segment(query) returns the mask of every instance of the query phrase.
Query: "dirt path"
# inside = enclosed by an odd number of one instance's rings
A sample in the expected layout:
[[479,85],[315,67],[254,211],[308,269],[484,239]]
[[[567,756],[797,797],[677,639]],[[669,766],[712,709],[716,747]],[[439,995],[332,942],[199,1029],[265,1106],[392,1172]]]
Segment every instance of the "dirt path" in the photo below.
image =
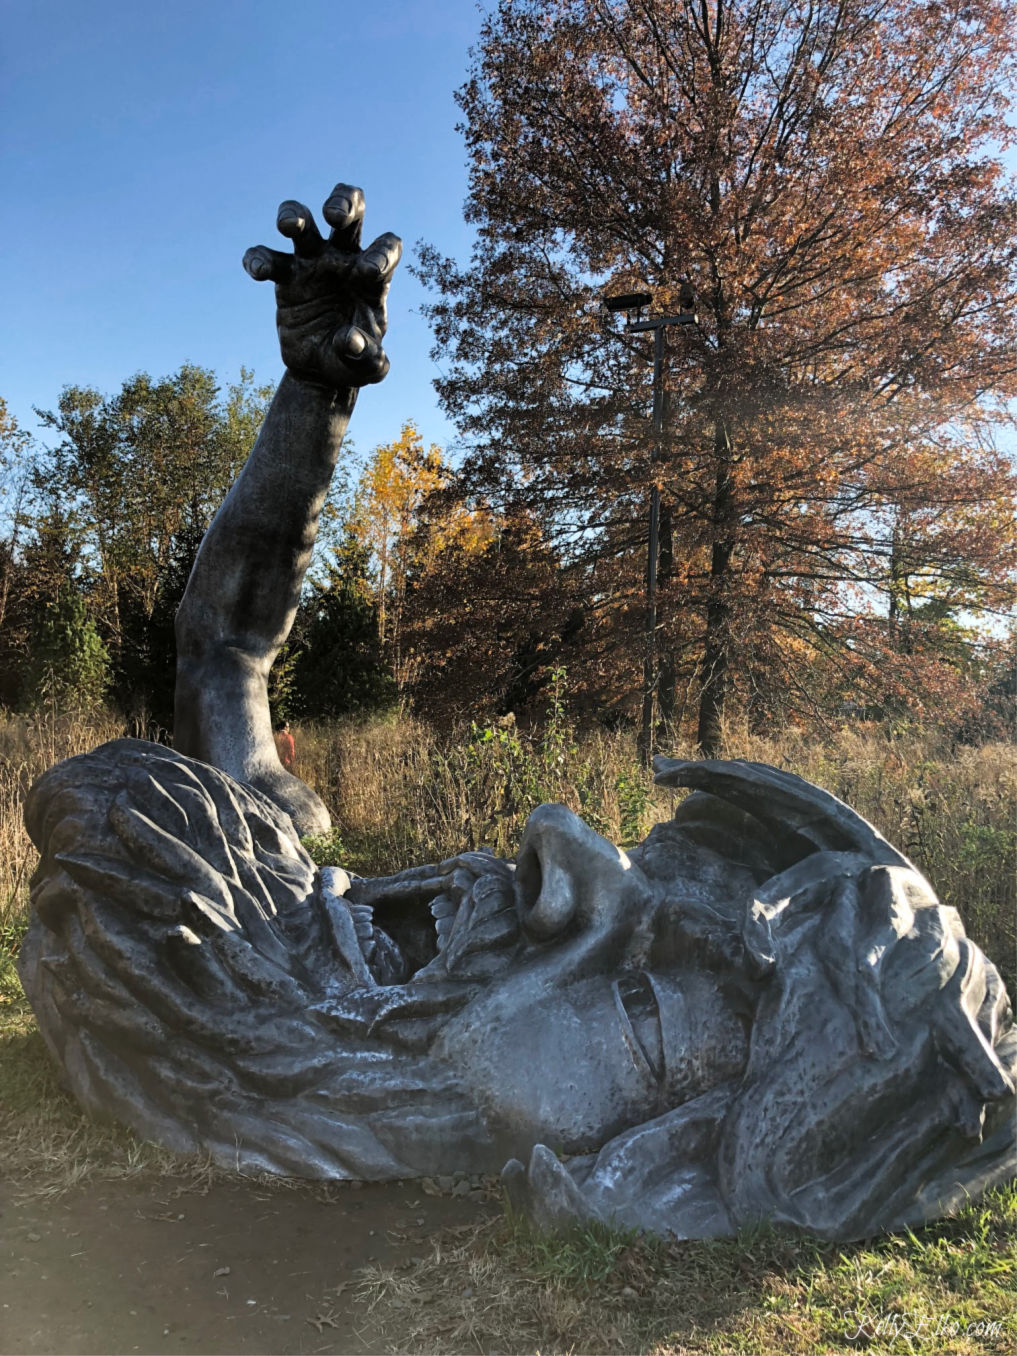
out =
[[125,1353],[344,1353],[381,1351],[363,1307],[352,1304],[356,1270],[370,1260],[385,1266],[409,1266],[429,1252],[428,1238],[436,1229],[466,1224],[497,1208],[477,1193],[460,1197],[426,1195],[416,1182],[334,1189],[330,1201],[303,1190],[267,1190],[251,1183],[216,1183],[200,1194],[164,1178],[86,1185],[54,1201],[38,1200],[14,1205],[9,1190],[0,1196],[0,1348],[5,1356],[17,1353],[114,1354]]

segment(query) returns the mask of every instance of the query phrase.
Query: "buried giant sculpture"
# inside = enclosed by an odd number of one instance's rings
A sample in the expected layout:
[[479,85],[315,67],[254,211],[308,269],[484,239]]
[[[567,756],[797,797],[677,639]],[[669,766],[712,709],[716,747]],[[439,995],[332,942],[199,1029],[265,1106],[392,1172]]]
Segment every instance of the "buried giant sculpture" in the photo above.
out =
[[248,273],[275,282],[282,353],[288,369],[249,461],[204,540],[178,619],[177,751],[126,739],[55,766],[32,787],[25,817],[41,856],[19,969],[46,1040],[80,1103],[178,1151],[206,1150],[224,1165],[317,1177],[379,1179],[502,1168],[510,1197],[546,1226],[598,1218],[689,1238],[725,1234],[764,1218],[844,1239],[933,1217],[1012,1173],[1017,1032],[998,974],[912,865],[849,807],[797,777],[759,764],[656,760],[658,782],[693,789],[673,818],[626,855],[560,805],[534,809],[513,863],[479,852],[369,880],[312,865],[297,836],[329,821],[312,790],[278,766],[265,696],[268,669],[292,622],[320,511],[358,388],[384,377],[385,298],[400,242],[388,235],[361,251],[362,194],[339,185],[323,209],[333,232],[325,241],[304,206],[284,202],[277,222],[294,253],[258,248],[244,256]]

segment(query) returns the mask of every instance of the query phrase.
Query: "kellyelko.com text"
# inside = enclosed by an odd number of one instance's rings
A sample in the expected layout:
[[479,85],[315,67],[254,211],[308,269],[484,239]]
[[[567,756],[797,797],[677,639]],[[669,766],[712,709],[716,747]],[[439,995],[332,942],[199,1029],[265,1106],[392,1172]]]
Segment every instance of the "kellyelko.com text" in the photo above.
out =
[[847,1340],[867,1343],[878,1337],[886,1339],[906,1339],[916,1342],[935,1341],[963,1336],[991,1340],[1001,1337],[1004,1329],[1004,1320],[982,1320],[965,1322],[946,1315],[917,1314],[904,1310],[877,1311],[860,1308],[849,1308],[841,1311]]

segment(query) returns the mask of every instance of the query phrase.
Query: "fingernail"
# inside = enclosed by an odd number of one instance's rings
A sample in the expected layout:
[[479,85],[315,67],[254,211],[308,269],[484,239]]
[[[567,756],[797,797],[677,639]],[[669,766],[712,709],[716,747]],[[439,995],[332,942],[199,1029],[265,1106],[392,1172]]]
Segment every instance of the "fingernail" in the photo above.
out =
[[335,213],[340,213],[344,216],[349,216],[352,210],[352,203],[350,199],[346,197],[334,197],[329,200],[328,207]]
[[346,351],[352,356],[360,356],[364,351],[366,347],[366,338],[358,328],[351,328],[347,337],[345,345]]

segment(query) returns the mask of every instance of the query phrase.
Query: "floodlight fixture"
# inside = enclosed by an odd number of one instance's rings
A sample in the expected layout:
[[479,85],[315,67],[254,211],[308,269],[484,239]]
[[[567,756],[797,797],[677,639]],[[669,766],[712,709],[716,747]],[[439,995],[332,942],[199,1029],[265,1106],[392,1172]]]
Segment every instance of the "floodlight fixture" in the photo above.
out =
[[637,312],[650,305],[652,301],[652,294],[648,292],[638,292],[604,297],[602,301],[603,308],[609,312]]

